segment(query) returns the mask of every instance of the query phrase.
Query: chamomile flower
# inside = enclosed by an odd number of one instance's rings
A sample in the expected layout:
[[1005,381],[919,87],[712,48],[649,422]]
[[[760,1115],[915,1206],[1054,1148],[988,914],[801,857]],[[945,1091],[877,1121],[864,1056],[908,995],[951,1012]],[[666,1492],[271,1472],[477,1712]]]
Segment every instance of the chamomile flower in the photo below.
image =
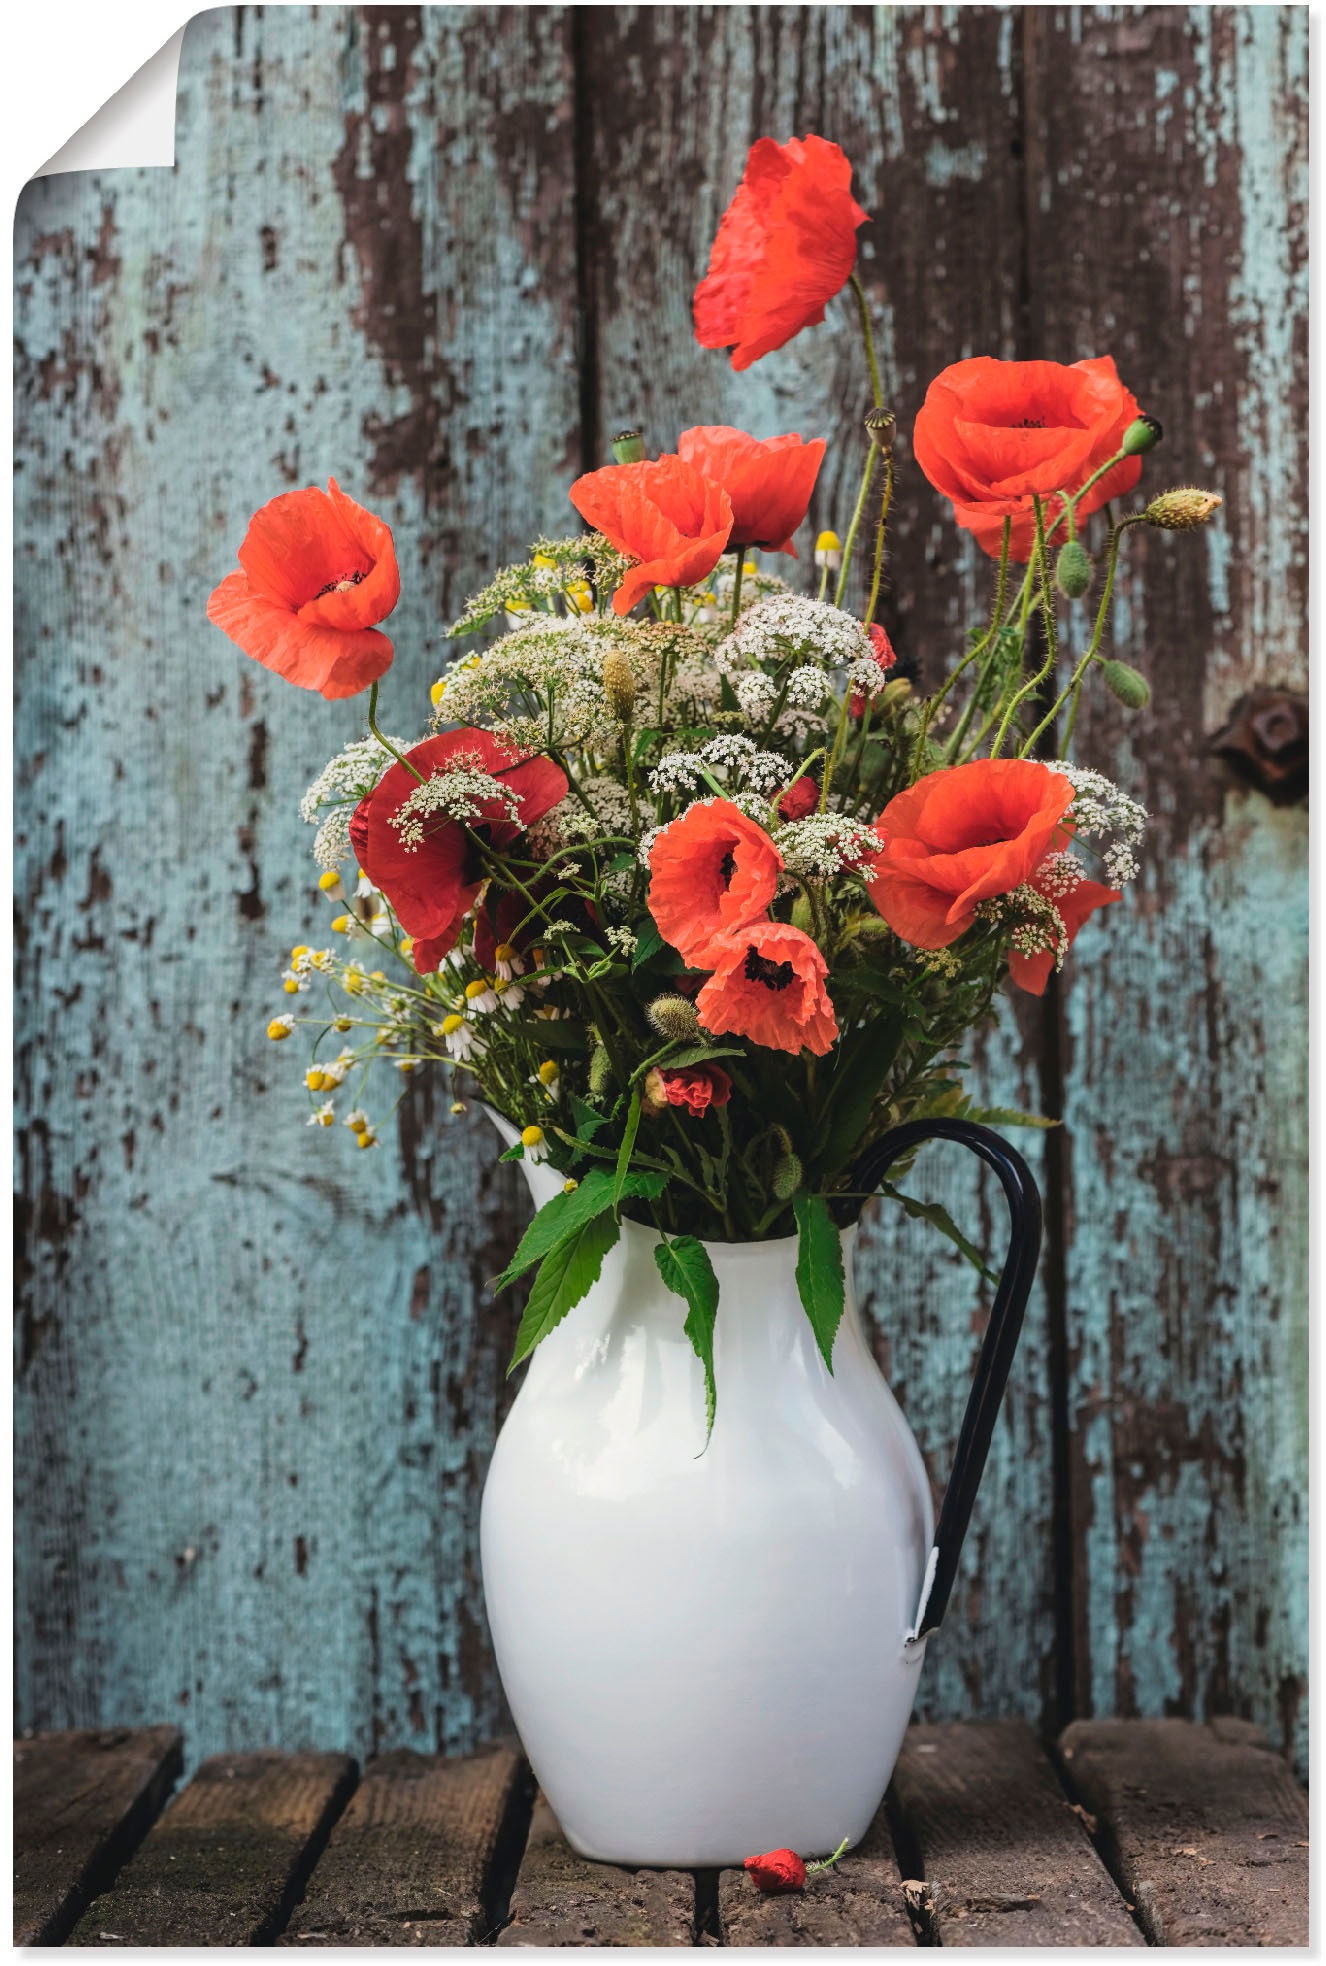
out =
[[520,954],[512,944],[502,943],[496,946],[494,953],[494,971],[497,979],[507,982],[524,974],[525,966]]
[[464,994],[467,1010],[476,1014],[486,1014],[496,1010],[499,1001],[495,985],[495,979],[480,976],[466,984]]
[[466,1062],[484,1049],[483,1045],[474,1028],[465,1018],[457,1013],[450,1013],[440,1024],[433,1027],[435,1034],[441,1036],[450,1057],[459,1062]]
[[332,1102],[329,1099],[311,1113],[307,1122],[308,1126],[329,1127],[335,1123],[335,1116]]
[[535,1123],[523,1128],[520,1138],[525,1160],[537,1165],[549,1157],[549,1149],[543,1129]]

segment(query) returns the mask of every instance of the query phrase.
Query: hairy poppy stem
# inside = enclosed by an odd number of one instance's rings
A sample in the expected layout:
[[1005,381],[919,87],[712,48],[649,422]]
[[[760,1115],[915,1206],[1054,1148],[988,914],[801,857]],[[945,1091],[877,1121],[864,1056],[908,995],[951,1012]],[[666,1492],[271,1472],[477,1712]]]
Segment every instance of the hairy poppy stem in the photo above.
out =
[[735,627],[739,617],[740,603],[744,568],[745,548],[740,548],[735,555],[735,566],[731,625]]
[[870,320],[868,302],[862,282],[854,269],[849,280],[856,297],[871,380],[874,406],[883,407],[883,393]]
[[423,776],[382,732],[376,721],[379,685],[376,679],[371,685],[367,717],[368,728],[377,741],[421,783],[425,782]]
[[869,628],[873,620],[880,590],[886,531],[894,485],[894,466],[891,452],[886,458],[884,490],[879,518],[877,523],[872,584],[863,624]]

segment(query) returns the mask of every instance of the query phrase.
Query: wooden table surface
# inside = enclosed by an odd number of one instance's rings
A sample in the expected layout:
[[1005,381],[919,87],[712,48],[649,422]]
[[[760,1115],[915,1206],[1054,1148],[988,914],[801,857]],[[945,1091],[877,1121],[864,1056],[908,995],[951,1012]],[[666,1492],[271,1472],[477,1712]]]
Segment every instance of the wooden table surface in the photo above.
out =
[[1307,1803],[1284,1761],[1247,1721],[1078,1721],[1048,1754],[1020,1720],[912,1727],[888,1797],[861,1845],[797,1895],[762,1896],[743,1871],[635,1871],[587,1862],[570,1852],[517,1747],[504,1743],[464,1760],[393,1751],[358,1768],[344,1754],[255,1752],[210,1758],[171,1799],[182,1764],[182,1736],[172,1727],[44,1734],[15,1742],[15,1943],[94,1945],[946,1945],[1307,1945]]

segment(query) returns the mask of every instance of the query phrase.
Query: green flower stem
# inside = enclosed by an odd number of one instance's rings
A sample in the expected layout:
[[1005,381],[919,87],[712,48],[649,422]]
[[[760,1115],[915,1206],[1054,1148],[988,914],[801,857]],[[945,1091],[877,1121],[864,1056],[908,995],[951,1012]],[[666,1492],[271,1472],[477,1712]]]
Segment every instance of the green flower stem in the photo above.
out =
[[371,733],[389,754],[397,759],[420,783],[424,782],[423,776],[381,731],[376,720],[379,689],[379,682],[375,679],[371,686],[367,716],[368,727]]
[[885,471],[885,483],[880,513],[876,529],[874,562],[872,583],[863,623],[868,629],[873,620],[881,583],[886,531],[894,484],[894,466],[892,454],[886,456]]
[[814,1862],[807,1863],[805,1867],[808,1874],[831,1868],[842,1856],[848,1847],[849,1837],[844,1837],[831,1857]]
[[878,462],[879,452],[872,439],[856,503],[842,551],[842,558],[835,590],[834,606],[842,606],[856,540]]
[[1075,722],[1078,699],[1087,670],[1096,658],[1107,622],[1113,594],[1122,535],[1129,526],[1142,522],[1140,514],[1120,522],[1112,528],[1108,547],[1106,579],[1102,592],[1091,642],[1078,663],[1069,681],[1041,722],[1026,740],[1019,754],[1025,757],[1053,722],[1067,701],[1072,698],[1072,708],[1059,755],[1063,756]]
[[990,751],[991,759],[998,757],[1015,715],[1021,703],[1036,692],[1056,671],[1058,655],[1057,628],[1045,533],[1043,505],[1038,495],[1033,495],[1036,530],[1035,562],[1039,572],[1040,599],[1045,627],[1046,653],[1042,666],[1013,696],[1004,714]]
[[[918,763],[923,759],[925,742],[935,712],[966,669],[982,657],[1002,627],[1007,589],[1012,520],[1006,516],[1003,525],[1000,557],[992,616],[986,633],[959,663],[935,694],[927,700],[916,755]],[[946,755],[955,755],[970,721],[979,692],[978,688],[973,690],[958,726],[946,747]]]
[[854,268],[849,280],[856,298],[871,381],[874,407],[883,407],[883,394],[870,319],[868,302],[862,282]]
[[739,549],[735,555],[735,564],[731,626],[735,627],[739,617],[741,594],[744,571],[744,549]]

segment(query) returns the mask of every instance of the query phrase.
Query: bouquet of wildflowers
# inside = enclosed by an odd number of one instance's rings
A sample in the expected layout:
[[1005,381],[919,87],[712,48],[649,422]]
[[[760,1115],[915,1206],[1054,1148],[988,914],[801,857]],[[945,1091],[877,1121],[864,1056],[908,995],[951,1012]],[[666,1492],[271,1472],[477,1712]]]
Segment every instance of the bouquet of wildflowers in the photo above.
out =
[[[522,1240],[503,1282],[537,1267],[512,1363],[525,1357],[595,1281],[625,1214],[658,1230],[656,1260],[711,1383],[717,1285],[704,1243],[798,1236],[800,1294],[827,1362],[844,1302],[838,1227],[861,1207],[851,1172],[865,1148],[904,1119],[973,1112],[954,1058],[963,1036],[990,1015],[1005,985],[1041,994],[1085,921],[1133,877],[1145,814],[1096,771],[1066,758],[1081,692],[1097,678],[1132,710],[1147,704],[1146,680],[1103,646],[1118,558],[1130,528],[1202,525],[1220,501],[1188,487],[1120,512],[1160,434],[1105,357],[1070,364],[963,359],[936,376],[913,423],[911,457],[992,560],[992,606],[929,695],[901,675],[876,613],[899,470],[856,257],[860,210],[842,151],[814,136],[755,144],[693,303],[697,338],[744,368],[824,318],[826,303],[850,284],[860,314],[873,404],[864,418],[861,487],[843,537],[822,530],[806,565],[794,545],[813,498],[824,442],[690,427],[659,457],[632,431],[568,491],[584,528],[497,572],[450,629],[459,653],[432,689],[432,723],[419,738],[382,730],[377,696],[393,650],[381,627],[400,591],[390,530],[336,486],[282,494],[255,515],[233,572],[211,596],[210,617],[251,655],[298,685],[338,698],[369,690],[367,731],[330,762],[303,798],[331,916],[329,945],[295,948],[269,1038],[311,1031],[310,1125],[341,1125],[367,1150],[381,1129],[381,1080],[439,1067],[519,1134],[508,1155],[549,1163],[563,1179]],[[1089,600],[1081,646],[1066,645],[1063,599]]]

